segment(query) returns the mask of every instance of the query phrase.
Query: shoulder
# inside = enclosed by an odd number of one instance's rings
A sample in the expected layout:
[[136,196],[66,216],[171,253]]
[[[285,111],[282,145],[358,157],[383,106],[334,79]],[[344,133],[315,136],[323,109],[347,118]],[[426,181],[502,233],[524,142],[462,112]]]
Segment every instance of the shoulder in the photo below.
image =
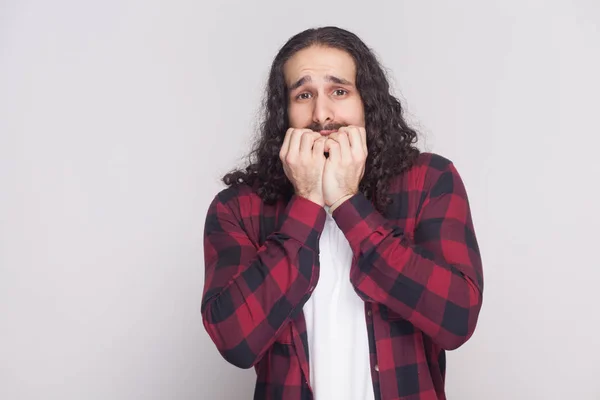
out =
[[454,164],[451,160],[439,154],[430,152],[422,152],[417,158],[413,166],[419,168],[424,169],[433,173],[437,171],[442,172],[447,171]]
[[449,159],[439,154],[430,152],[421,152],[416,158],[410,167],[395,177],[392,182],[392,188],[398,190],[426,190],[432,186],[442,175],[454,169],[453,162]]
[[421,168],[423,176],[421,190],[428,192],[430,196],[436,197],[445,194],[451,193],[463,196],[466,196],[464,184],[462,179],[453,161],[446,157],[435,153],[423,153],[419,158],[415,164]]
[[260,213],[261,205],[261,199],[250,187],[244,184],[236,184],[225,188],[219,191],[213,198],[207,210],[205,224],[205,232],[211,232],[226,231],[229,229],[244,229],[249,218],[253,219]]
[[229,208],[233,211],[247,208],[251,204],[262,201],[255,189],[246,184],[239,184],[235,185],[229,186],[221,190],[214,196],[213,205],[217,205],[218,204]]

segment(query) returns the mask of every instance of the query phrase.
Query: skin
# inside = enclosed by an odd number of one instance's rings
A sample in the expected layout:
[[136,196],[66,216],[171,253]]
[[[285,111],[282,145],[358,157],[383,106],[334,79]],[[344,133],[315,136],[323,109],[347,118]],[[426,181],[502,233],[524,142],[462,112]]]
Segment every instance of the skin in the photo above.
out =
[[364,174],[364,168],[367,155],[364,109],[361,97],[355,85],[356,71],[355,63],[349,54],[339,49],[320,46],[312,46],[296,53],[284,66],[284,75],[289,94],[288,116],[290,124],[280,152],[280,156],[286,175],[293,185],[297,195],[304,197],[322,206],[326,205],[330,207],[332,212],[346,200],[358,192],[358,186]]

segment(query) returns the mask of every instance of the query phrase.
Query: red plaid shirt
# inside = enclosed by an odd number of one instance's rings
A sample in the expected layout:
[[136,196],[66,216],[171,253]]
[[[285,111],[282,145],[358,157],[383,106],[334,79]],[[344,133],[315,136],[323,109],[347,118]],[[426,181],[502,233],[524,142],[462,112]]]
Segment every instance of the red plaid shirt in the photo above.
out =
[[[483,277],[481,260],[464,185],[454,165],[447,159],[431,153],[422,153],[412,167],[392,181],[390,193],[394,200],[383,216],[363,194],[358,194],[338,207],[332,216],[347,238],[354,254],[349,278],[357,294],[364,300],[369,342],[371,367],[375,398],[384,400],[401,399],[421,400],[444,399],[445,351],[459,347],[473,335],[482,302]],[[290,400],[313,399],[309,378],[309,359],[306,326],[302,309],[319,280],[319,239],[326,219],[325,208],[295,195],[289,201],[267,206],[249,186],[239,185],[222,190],[215,198],[208,209],[204,235],[205,279],[201,311],[205,328],[221,354],[228,362],[241,368],[255,367],[257,378],[254,399]]]

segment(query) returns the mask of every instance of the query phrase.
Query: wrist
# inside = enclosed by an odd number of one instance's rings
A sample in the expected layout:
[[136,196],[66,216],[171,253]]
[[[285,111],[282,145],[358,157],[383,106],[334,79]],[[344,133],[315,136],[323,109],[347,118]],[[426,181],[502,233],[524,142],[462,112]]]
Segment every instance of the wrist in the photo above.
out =
[[324,203],[322,198],[317,195],[313,195],[304,193],[296,193],[298,196],[308,200],[322,207],[324,206]]
[[324,206],[324,202],[321,198],[313,197],[315,196],[310,196],[306,198],[316,204],[317,204],[322,207]]
[[350,194],[345,195],[340,198],[332,203],[330,207],[330,212],[332,212],[347,200],[354,196],[354,193],[350,193]]

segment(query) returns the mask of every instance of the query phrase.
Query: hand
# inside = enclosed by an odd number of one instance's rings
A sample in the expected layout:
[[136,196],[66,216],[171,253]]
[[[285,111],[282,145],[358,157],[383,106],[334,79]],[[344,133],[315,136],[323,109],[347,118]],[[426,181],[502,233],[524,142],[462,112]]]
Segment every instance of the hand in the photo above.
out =
[[327,138],[316,132],[306,129],[300,129],[290,128],[286,133],[280,152],[279,157],[282,162],[285,174],[293,185],[296,194],[322,206],[324,205],[323,194],[323,186],[322,181],[325,162],[324,148]]
[[358,192],[360,182],[364,174],[366,160],[368,154],[366,140],[366,130],[362,127],[350,126],[341,128],[337,131],[328,136],[324,150],[329,152],[329,156],[325,162],[323,177],[323,197],[325,205],[330,206],[332,211],[344,201]]

